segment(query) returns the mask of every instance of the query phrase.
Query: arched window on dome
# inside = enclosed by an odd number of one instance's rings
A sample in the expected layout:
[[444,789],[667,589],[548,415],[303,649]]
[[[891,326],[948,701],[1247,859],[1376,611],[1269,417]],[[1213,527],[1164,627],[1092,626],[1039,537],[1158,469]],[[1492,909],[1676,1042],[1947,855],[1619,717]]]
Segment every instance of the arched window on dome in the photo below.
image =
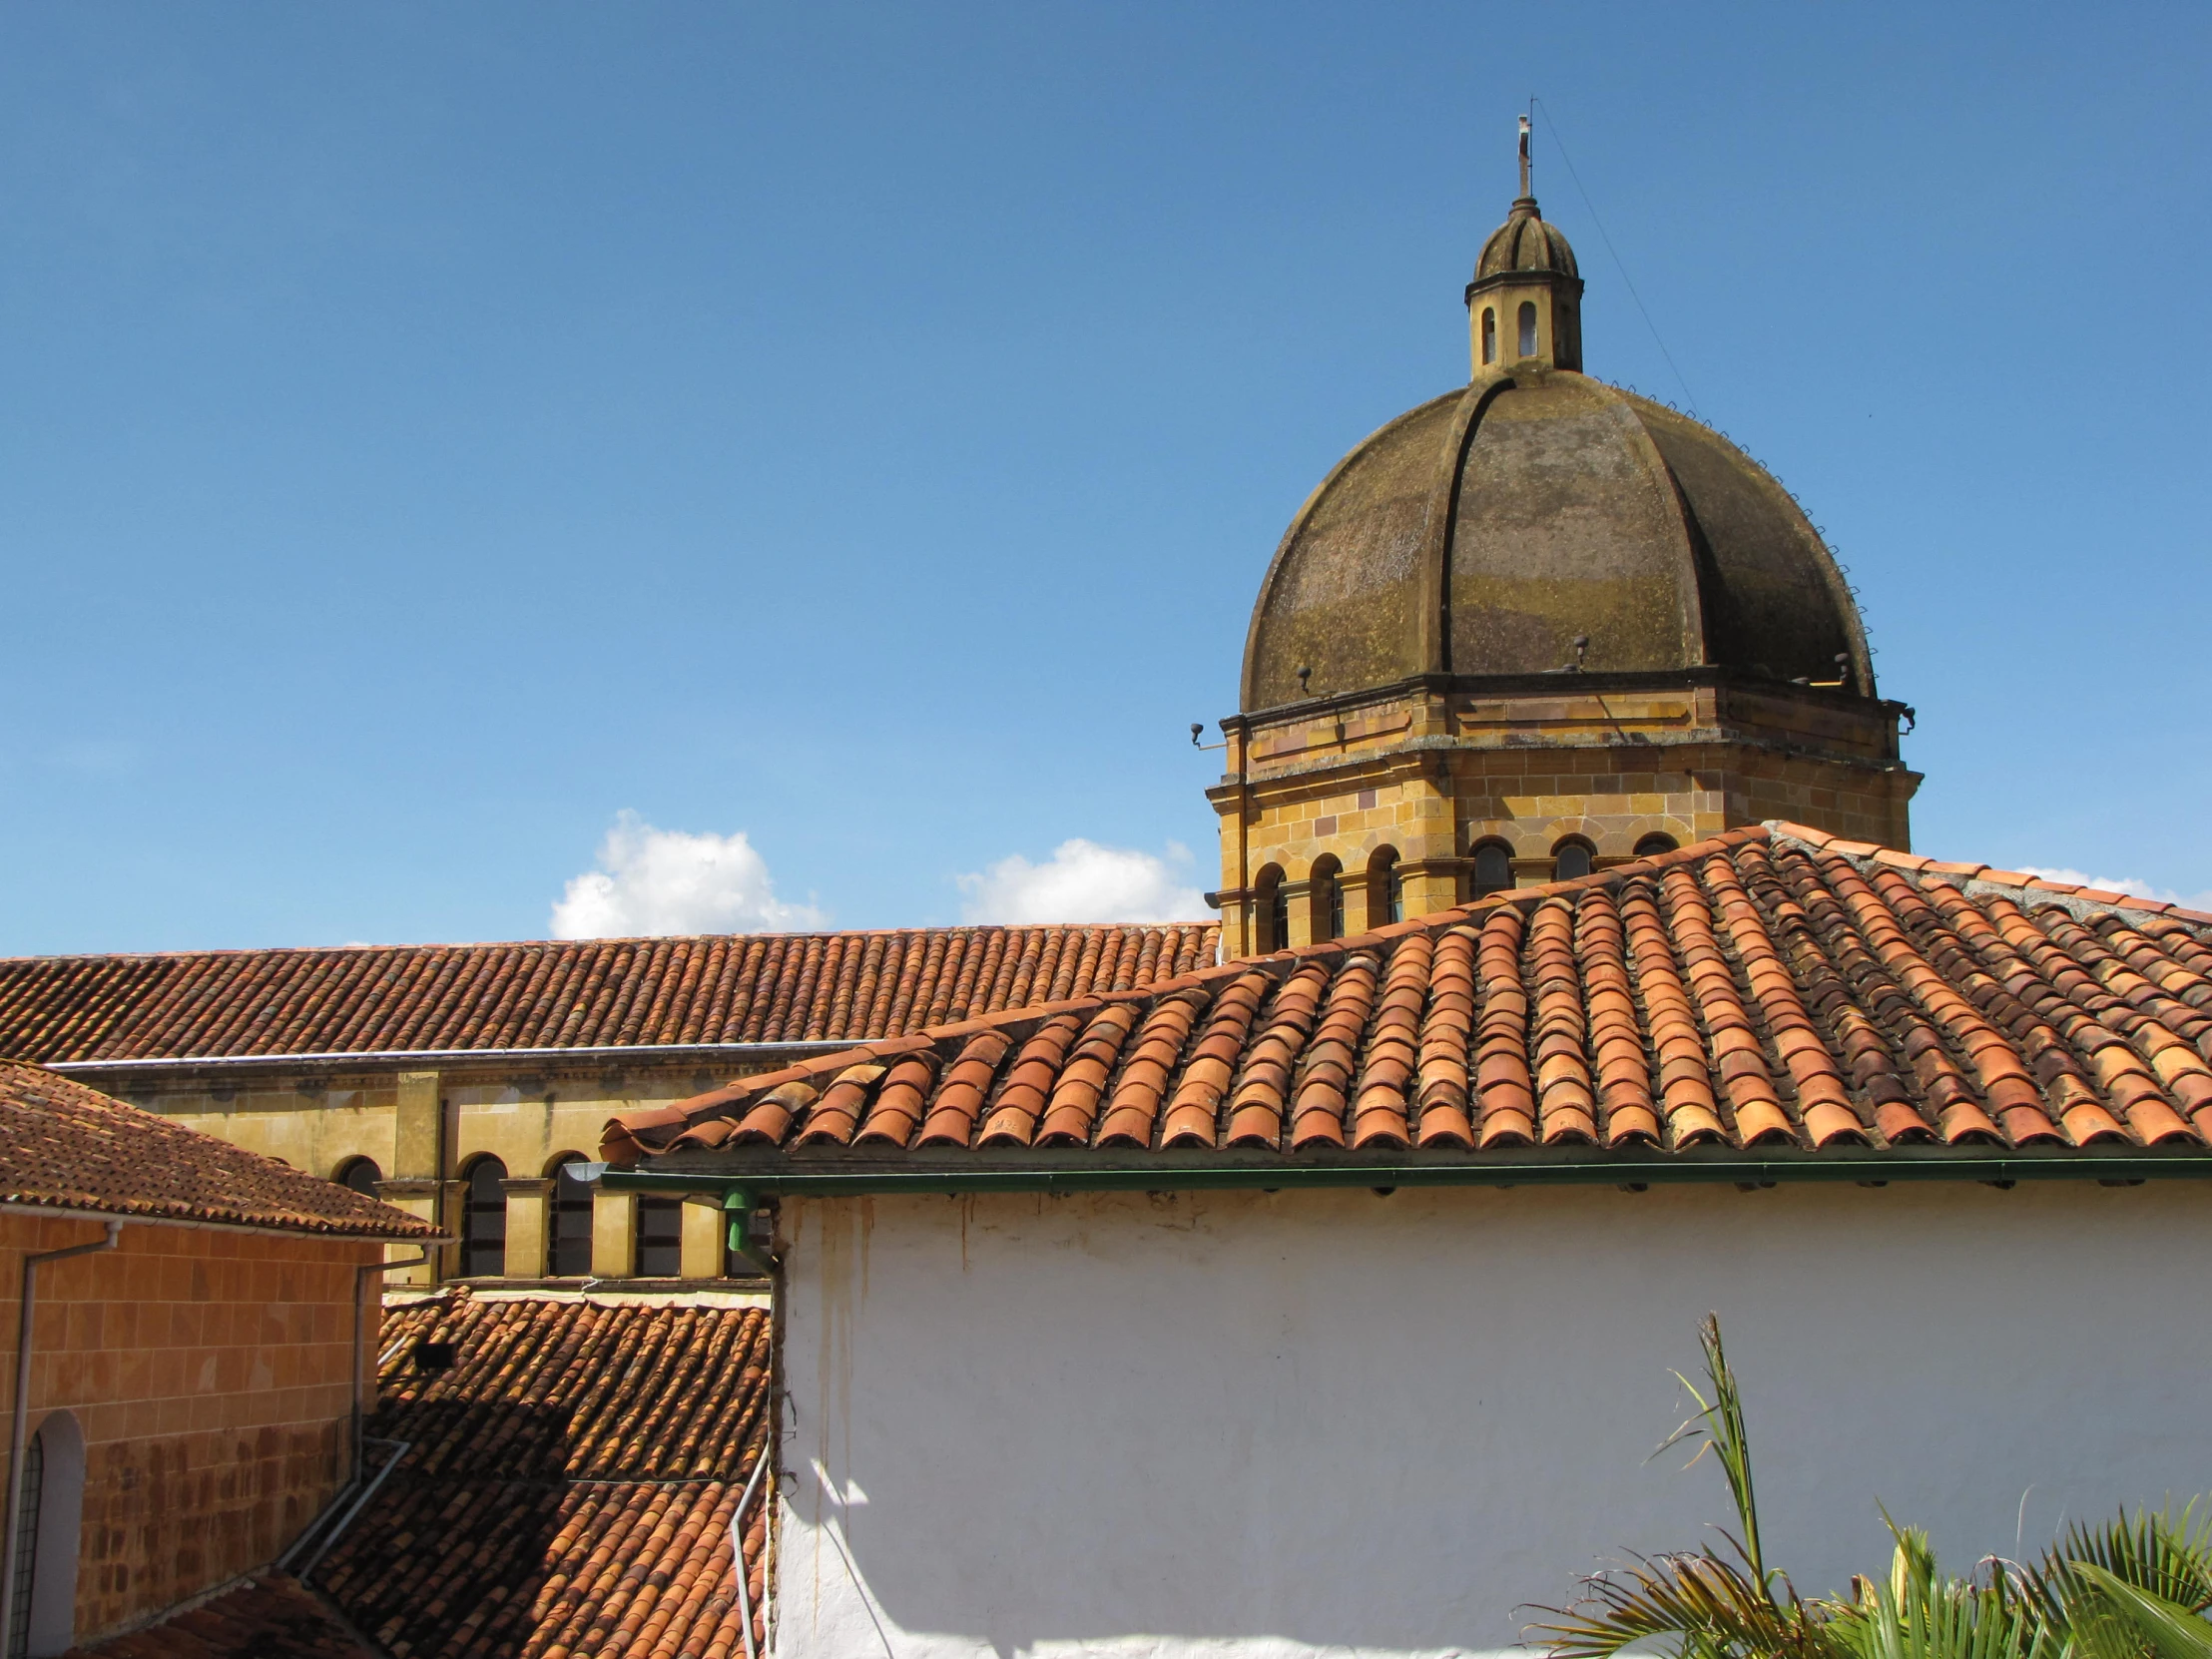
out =
[[1395,847],[1382,847],[1372,854],[1367,867],[1367,926],[1372,929],[1403,919],[1402,880],[1397,867],[1398,857]]
[[1533,301],[1522,301],[1518,308],[1518,333],[1519,355],[1524,358],[1537,355],[1537,308]]
[[1255,881],[1253,914],[1256,934],[1255,951],[1263,954],[1286,948],[1288,944],[1289,922],[1288,896],[1283,889],[1283,872],[1279,866],[1271,864],[1262,868]]
[[1496,313],[1494,307],[1486,306],[1482,309],[1480,320],[1481,361],[1485,364],[1492,364],[1496,358]]
[[1346,910],[1341,860],[1330,854],[1323,854],[1313,865],[1309,885],[1311,938],[1315,943],[1342,937],[1346,931]]
[[461,1277],[498,1277],[505,1271],[506,1199],[502,1183],[508,1174],[504,1165],[496,1156],[485,1155],[472,1161],[465,1173]]
[[1492,839],[1476,843],[1471,854],[1472,868],[1469,897],[1477,897],[1512,888],[1514,884],[1510,849],[1504,842]]
[[1634,855],[1638,857],[1648,857],[1677,849],[1678,844],[1674,837],[1663,832],[1653,832],[1640,837],[1634,845]]
[[1594,866],[1594,849],[1589,842],[1578,837],[1567,837],[1553,847],[1553,879],[1558,880],[1574,879],[1591,874]]

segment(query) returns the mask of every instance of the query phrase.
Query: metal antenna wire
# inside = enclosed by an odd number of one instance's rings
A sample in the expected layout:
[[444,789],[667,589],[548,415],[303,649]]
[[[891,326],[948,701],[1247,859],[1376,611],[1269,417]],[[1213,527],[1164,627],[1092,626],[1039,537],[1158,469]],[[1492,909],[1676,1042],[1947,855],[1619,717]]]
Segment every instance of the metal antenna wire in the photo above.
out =
[[[1666,345],[1649,311],[1636,288],[1625,265],[1606,231],[1589,195],[1572,163],[1554,118],[1550,115],[1548,106],[1541,106],[1546,125],[1595,226],[1657,345],[1682,387],[1691,415],[1702,420],[1689,384]],[[1530,103],[1532,109],[1540,105],[1540,100],[1532,96]]]

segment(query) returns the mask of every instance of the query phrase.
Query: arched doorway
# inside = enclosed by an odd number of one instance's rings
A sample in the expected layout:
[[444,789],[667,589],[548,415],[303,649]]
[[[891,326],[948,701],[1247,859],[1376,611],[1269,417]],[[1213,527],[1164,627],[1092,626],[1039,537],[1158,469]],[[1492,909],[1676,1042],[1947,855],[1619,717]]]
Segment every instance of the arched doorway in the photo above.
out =
[[72,1412],[61,1410],[49,1413],[27,1442],[22,1474],[16,1557],[12,1564],[13,1588],[6,1652],[10,1659],[52,1659],[74,1646],[74,1616],[85,1465],[83,1432]]

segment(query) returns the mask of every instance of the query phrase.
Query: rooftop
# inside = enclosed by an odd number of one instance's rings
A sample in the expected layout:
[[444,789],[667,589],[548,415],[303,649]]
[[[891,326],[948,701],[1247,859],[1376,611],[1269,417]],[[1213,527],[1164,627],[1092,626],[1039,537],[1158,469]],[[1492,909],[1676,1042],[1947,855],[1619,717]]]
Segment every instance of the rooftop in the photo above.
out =
[[434,1226],[378,1201],[114,1099],[78,1082],[14,1061],[0,1061],[0,1204],[141,1219],[213,1223],[360,1238],[429,1239],[442,1236]]
[[719,1180],[784,1193],[1105,1183],[1156,1186],[1537,1179],[1548,1167],[1594,1179],[1742,1178],[1749,1164],[1863,1178],[2055,1173],[2128,1178],[2212,1166],[2212,916],[1975,864],[1946,863],[1774,823],[1573,880],[1514,891],[1363,935],[1185,974],[1139,990],[1060,1001],[882,1041],[608,1122],[603,1149],[622,1186]]
[[142,1628],[72,1652],[110,1659],[371,1659],[370,1651],[347,1634],[316,1598],[283,1575],[270,1574],[228,1589],[221,1594]]
[[0,1054],[43,1064],[848,1041],[907,1032],[1042,1000],[1138,987],[1213,962],[1219,930],[1212,923],[1177,925],[1003,926],[576,941],[240,950],[0,959]]
[[[394,1659],[423,1655],[713,1655],[729,1659],[742,1652],[730,1523],[770,1430],[770,1314],[733,1298],[473,1297],[463,1288],[385,1312],[377,1406],[366,1433],[409,1446],[395,1470],[326,1556],[303,1576]],[[766,1643],[763,1489],[746,1510],[745,1543],[757,1642]],[[453,1344],[451,1369],[420,1369],[422,1344]]]

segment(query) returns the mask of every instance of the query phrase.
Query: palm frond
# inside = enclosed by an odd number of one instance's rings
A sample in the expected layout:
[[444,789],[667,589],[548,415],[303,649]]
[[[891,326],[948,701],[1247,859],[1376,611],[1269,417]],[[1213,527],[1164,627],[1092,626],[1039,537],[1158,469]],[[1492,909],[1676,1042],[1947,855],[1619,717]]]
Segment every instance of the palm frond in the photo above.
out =
[[2057,1545],[2045,1552],[2033,1575],[2038,1584],[2058,1582],[2076,1565],[2092,1564],[2126,1583],[2197,1613],[2212,1607],[2212,1510],[2201,1514],[2194,1499],[2179,1512],[2139,1508],[2092,1527],[2078,1522],[2069,1525]]
[[1538,1608],[1552,1617],[1526,1627],[1552,1659],[1607,1659],[1633,1643],[1673,1637],[1685,1659],[1759,1659],[1772,1655],[1800,1656],[1804,1659],[1839,1659],[1842,1651],[1824,1642],[1810,1609],[1794,1597],[1778,1601],[1770,1585],[1709,1551],[1646,1558],[1633,1567],[1584,1579],[1584,1596],[1565,1609]]
[[1674,1374],[1699,1406],[1652,1455],[1656,1456],[1684,1441],[1706,1442],[1691,1460],[1692,1465],[1711,1448],[1721,1465],[1741,1527],[1741,1544],[1755,1579],[1764,1584],[1766,1575],[1748,1438],[1740,1389],[1727,1361],[1717,1315],[1709,1313],[1699,1330],[1712,1400],[1679,1373]]
[[2150,1591],[2091,1561],[2074,1561],[2067,1570],[2075,1592],[2067,1607],[2068,1632],[2075,1652],[2085,1659],[2212,1659],[2212,1624],[2188,1607]]
[[1831,1604],[1828,1633],[1839,1649],[1857,1659],[2061,1659],[2061,1649],[2045,1632],[2034,1605],[2000,1568],[1984,1579],[1955,1579],[1941,1574],[1925,1532],[1892,1524],[1897,1543],[1889,1578],[1877,1581],[1859,1580],[1857,1601]]

